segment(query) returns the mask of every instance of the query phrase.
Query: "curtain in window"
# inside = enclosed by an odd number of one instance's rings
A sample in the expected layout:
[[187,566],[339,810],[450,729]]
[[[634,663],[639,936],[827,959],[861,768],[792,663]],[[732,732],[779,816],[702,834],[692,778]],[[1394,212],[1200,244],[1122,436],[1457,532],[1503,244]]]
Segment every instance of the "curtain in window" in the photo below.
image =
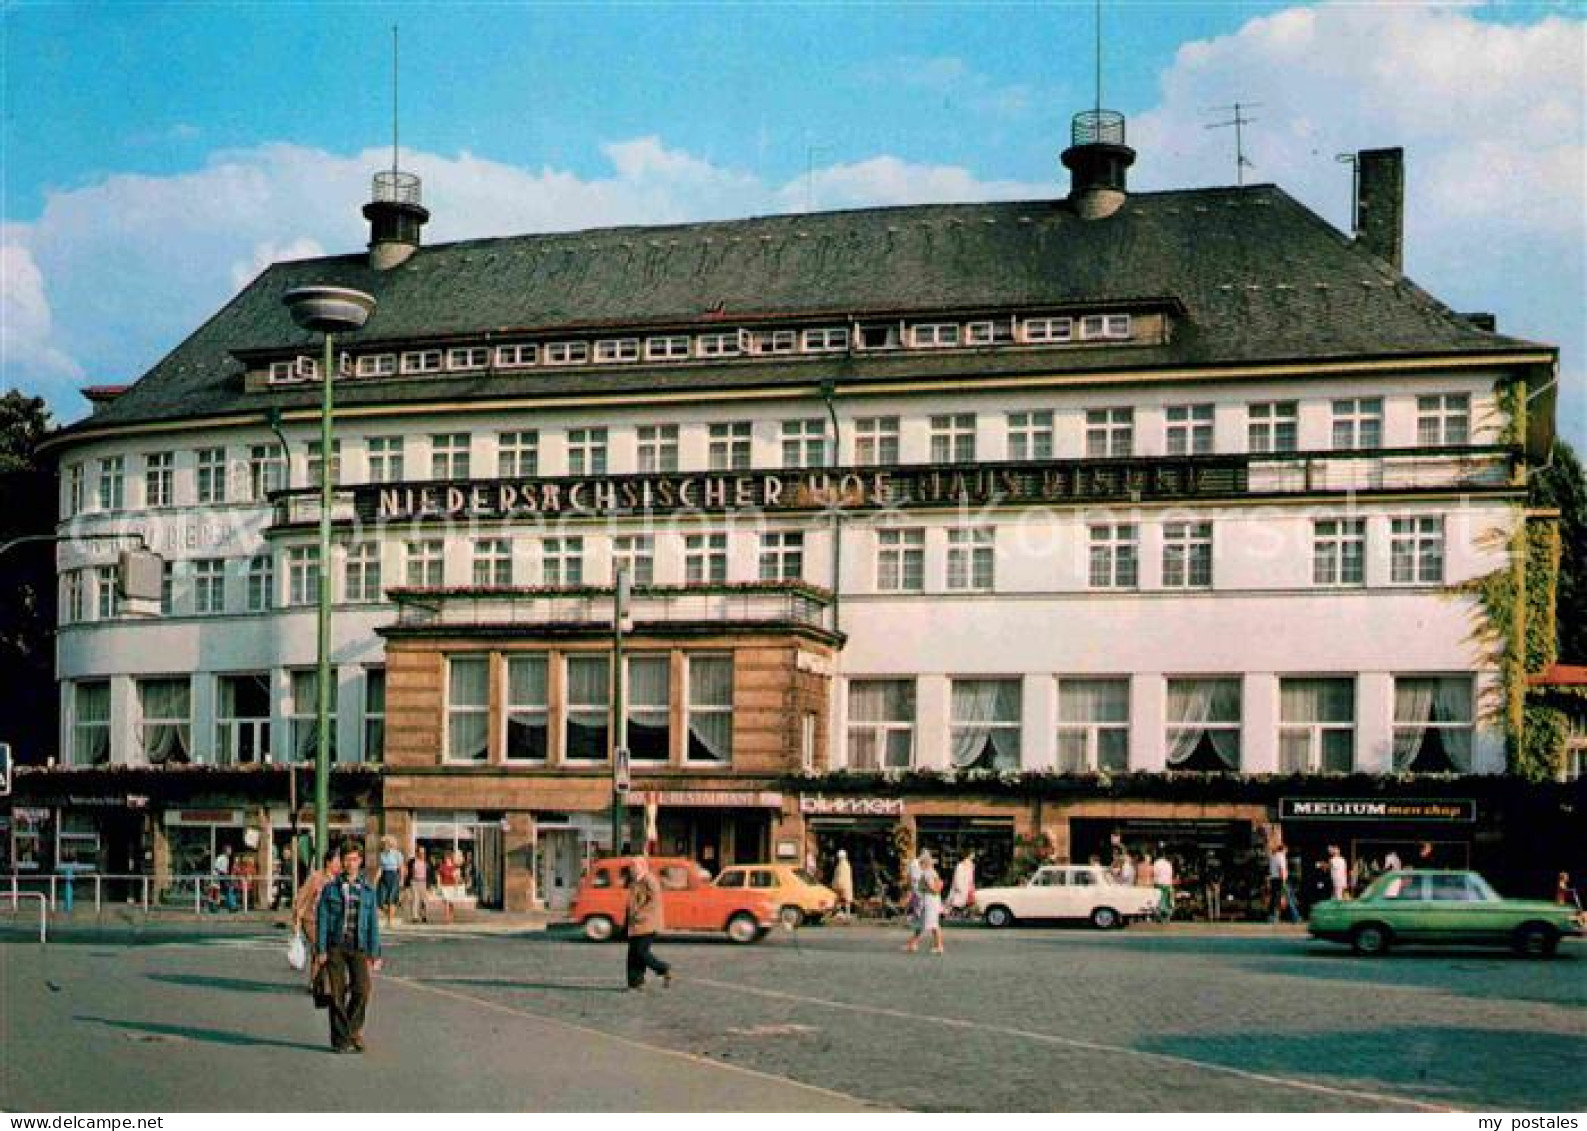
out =
[[108,683],[83,683],[76,686],[75,714],[77,731],[73,763],[81,765],[96,765],[108,763],[110,740],[109,724],[110,712],[110,687]]
[[1059,696],[1059,718],[1061,723],[1127,722],[1129,714],[1129,688],[1126,680],[1066,680],[1060,681]]
[[1286,679],[1281,681],[1281,723],[1307,723],[1320,722],[1343,723],[1352,722],[1354,717],[1354,690],[1352,681],[1345,679]]
[[[1009,680],[955,680],[952,687],[952,713],[953,727],[951,757],[953,767],[962,769],[981,764],[986,768],[1017,769],[1019,762],[1020,684]],[[1015,724],[1010,726],[993,726],[994,722]]]
[[[1463,773],[1470,771],[1472,734],[1470,727],[1473,715],[1470,680],[1457,678],[1400,678],[1395,682],[1395,729],[1393,762],[1396,772],[1419,768],[1432,770],[1449,768]],[[1430,757],[1438,752],[1434,747],[1441,748],[1444,759]],[[1434,727],[1430,724],[1467,724]]]
[[149,762],[156,764],[171,762],[185,763],[190,760],[190,683],[187,679],[143,681],[139,685],[142,709],[141,745]]
[[669,705],[670,701],[670,660],[666,657],[632,657],[628,664],[628,724],[627,737],[632,759],[664,762],[670,755]]
[[1239,767],[1239,736],[1236,730],[1211,728],[1208,724],[1221,723],[1239,724],[1242,695],[1239,680],[1214,679],[1210,680],[1169,680],[1167,714],[1169,733],[1168,766],[1175,767],[1189,762],[1206,739],[1219,760],[1231,770]]
[[909,680],[865,680],[850,682],[849,717],[852,723],[892,722],[913,723],[915,714],[915,684]]
[[542,760],[547,757],[548,699],[548,665],[545,657],[510,657],[508,661],[508,697],[506,758]]
[[449,713],[448,757],[461,760],[486,760],[488,747],[489,663],[483,659],[453,659],[450,665],[448,689]]
[[608,717],[610,697],[610,658],[603,655],[596,657],[573,657],[568,660],[566,699],[568,705],[567,726],[567,757],[571,759],[600,760],[608,756]]
[[693,759],[726,762],[731,754],[733,678],[732,660],[724,658],[697,658],[690,661],[689,757]]

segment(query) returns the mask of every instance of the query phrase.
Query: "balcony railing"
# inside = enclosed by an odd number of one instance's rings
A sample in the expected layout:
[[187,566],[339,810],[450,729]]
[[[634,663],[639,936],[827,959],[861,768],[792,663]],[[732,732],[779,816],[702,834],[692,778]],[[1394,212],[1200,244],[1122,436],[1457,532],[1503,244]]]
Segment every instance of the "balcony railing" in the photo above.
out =
[[[444,589],[400,588],[389,590],[387,596],[398,605],[397,627],[409,629],[611,626],[614,595],[609,587],[532,587]],[[800,582],[763,582],[759,583],[634,587],[629,608],[630,618],[639,631],[650,625],[709,624],[786,625],[825,629],[832,600],[828,591]]]
[[1253,494],[1320,493],[1499,488],[1509,483],[1513,474],[1512,459],[1505,449],[1445,449],[1430,451],[1335,452],[1296,454],[1264,454],[1250,456],[1248,490]]

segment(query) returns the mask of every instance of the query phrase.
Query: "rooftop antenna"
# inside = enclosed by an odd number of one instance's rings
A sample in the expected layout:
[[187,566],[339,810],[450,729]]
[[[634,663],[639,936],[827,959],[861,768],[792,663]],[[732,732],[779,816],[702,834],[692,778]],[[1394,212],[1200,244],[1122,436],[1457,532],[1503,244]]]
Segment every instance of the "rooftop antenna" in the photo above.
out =
[[1254,123],[1257,119],[1246,117],[1244,111],[1261,106],[1261,103],[1235,101],[1232,105],[1206,108],[1208,113],[1233,113],[1229,120],[1206,125],[1205,129],[1213,129],[1233,127],[1235,132],[1237,185],[1242,186],[1244,169],[1256,167],[1245,156],[1243,146],[1243,127]]
[[1096,0],[1095,7],[1095,104],[1094,109],[1100,113],[1102,106],[1103,40],[1102,13],[1102,0]]
[[363,208],[363,214],[370,223],[370,263],[377,270],[384,271],[400,265],[419,248],[422,226],[429,220],[429,212],[422,206],[422,186],[418,175],[400,171],[399,94],[399,28],[392,24],[392,160],[390,169],[374,172],[371,199]]
[[399,52],[399,28],[395,23],[392,27],[392,48],[393,52],[392,75],[393,100],[392,105],[393,127],[393,153],[392,170],[394,174],[399,171],[399,104],[398,100]]

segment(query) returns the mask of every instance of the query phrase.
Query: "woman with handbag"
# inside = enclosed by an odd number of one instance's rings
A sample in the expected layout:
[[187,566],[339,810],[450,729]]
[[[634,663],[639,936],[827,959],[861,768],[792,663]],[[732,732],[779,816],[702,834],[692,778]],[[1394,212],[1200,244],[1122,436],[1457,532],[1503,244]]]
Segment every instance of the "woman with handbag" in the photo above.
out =
[[915,952],[922,937],[929,934],[932,938],[931,952],[935,954],[945,954],[941,924],[943,883],[934,866],[934,860],[930,852],[926,851],[921,854],[916,872],[914,897],[917,916],[914,933],[904,949],[910,953]]
[[292,932],[305,939],[308,952],[311,993],[314,988],[313,972],[315,968],[317,929],[317,915],[320,897],[326,885],[337,880],[342,872],[342,862],[339,854],[333,852],[327,856],[322,868],[310,874],[300,889],[293,905]]

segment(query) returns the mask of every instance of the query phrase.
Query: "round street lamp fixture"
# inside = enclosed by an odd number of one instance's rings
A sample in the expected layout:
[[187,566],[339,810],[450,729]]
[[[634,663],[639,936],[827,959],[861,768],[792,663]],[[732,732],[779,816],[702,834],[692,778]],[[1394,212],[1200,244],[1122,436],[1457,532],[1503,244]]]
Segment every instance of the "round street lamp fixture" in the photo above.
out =
[[320,499],[317,583],[318,630],[317,635],[315,801],[314,849],[317,866],[322,866],[327,856],[330,747],[329,729],[331,685],[330,660],[330,580],[333,437],[334,334],[361,329],[377,304],[373,296],[355,289],[333,286],[304,286],[287,291],[282,298],[297,326],[324,335],[324,358],[320,374],[322,390],[320,457]]

